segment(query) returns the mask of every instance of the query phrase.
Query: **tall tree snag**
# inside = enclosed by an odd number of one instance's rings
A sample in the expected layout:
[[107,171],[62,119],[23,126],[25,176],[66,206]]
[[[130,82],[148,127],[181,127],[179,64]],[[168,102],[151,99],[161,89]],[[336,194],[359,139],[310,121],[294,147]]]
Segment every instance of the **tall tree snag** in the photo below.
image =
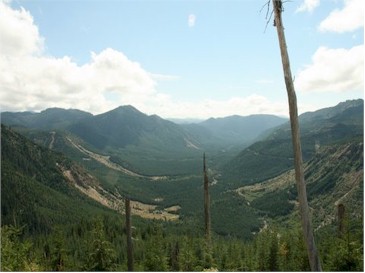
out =
[[337,206],[338,210],[338,233],[340,237],[342,237],[344,233],[344,227],[345,211],[345,206],[342,204],[340,204]]
[[205,232],[206,238],[208,245],[210,245],[211,237],[211,232],[210,209],[210,205],[209,186],[209,182],[207,174],[206,165],[205,153],[204,153],[203,158],[203,162],[204,182],[204,206],[205,226]]
[[132,241],[131,222],[131,214],[130,199],[126,198],[125,199],[125,208],[126,222],[126,226],[127,246],[127,263],[128,271],[132,271],[134,270],[133,265],[133,246]]
[[288,97],[291,127],[294,156],[295,174],[298,193],[298,197],[302,228],[307,249],[310,266],[312,271],[322,271],[317,249],[315,245],[313,231],[309,214],[309,209],[308,205],[305,180],[304,179],[304,172],[301,147],[299,126],[296,95],[293,82],[291,72],[289,59],[282,21],[281,15],[282,11],[282,0],[272,0],[274,13],[274,26],[276,26],[280,48],[284,76]]

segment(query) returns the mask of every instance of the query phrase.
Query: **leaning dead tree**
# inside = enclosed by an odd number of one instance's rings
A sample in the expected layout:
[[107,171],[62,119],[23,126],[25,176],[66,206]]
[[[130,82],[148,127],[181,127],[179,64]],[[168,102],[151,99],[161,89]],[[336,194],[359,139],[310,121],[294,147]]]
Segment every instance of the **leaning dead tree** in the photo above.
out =
[[125,208],[126,222],[126,226],[127,246],[127,263],[128,271],[132,271],[134,270],[133,265],[133,247],[132,240],[131,221],[131,211],[130,200],[129,198],[125,198]]
[[206,162],[205,153],[204,153],[203,157],[203,161],[204,183],[204,205],[205,225],[205,232],[206,238],[208,245],[210,245],[211,237],[211,229],[210,210],[210,204],[209,187],[209,183],[206,166]]
[[281,15],[283,10],[282,0],[272,0],[274,16],[274,26],[276,26],[279,41],[282,63],[284,74],[285,83],[287,91],[289,106],[291,128],[294,157],[295,173],[298,195],[299,206],[301,218],[301,222],[308,254],[310,266],[312,271],[322,271],[317,249],[315,244],[312,226],[309,214],[309,208],[307,199],[306,184],[304,178],[304,172],[301,145],[296,96],[292,77],[284,32]]

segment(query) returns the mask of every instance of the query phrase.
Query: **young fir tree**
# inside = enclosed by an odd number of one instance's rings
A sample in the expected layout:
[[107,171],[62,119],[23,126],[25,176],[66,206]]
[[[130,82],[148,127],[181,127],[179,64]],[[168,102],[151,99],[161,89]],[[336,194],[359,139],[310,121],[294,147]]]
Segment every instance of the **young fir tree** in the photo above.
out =
[[98,218],[94,224],[93,230],[91,232],[86,252],[87,258],[85,265],[85,269],[88,271],[110,271],[115,270],[116,262],[115,264],[116,258],[116,254],[111,243],[106,239],[104,230],[104,226],[101,218]]
[[32,244],[29,242],[22,242],[18,239],[22,232],[22,229],[11,226],[2,226],[1,229],[1,271],[41,271],[39,265],[32,260],[31,255]]

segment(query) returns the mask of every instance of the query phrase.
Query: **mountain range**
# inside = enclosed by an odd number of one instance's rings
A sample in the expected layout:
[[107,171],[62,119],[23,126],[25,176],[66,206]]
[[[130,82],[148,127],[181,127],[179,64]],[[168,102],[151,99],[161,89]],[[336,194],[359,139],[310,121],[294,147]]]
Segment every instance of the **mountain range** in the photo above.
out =
[[[1,122],[10,128],[2,126],[2,180],[6,182],[2,188],[3,219],[10,223],[15,212],[24,209],[29,202],[33,204],[30,211],[35,222],[48,223],[64,203],[83,208],[86,214],[94,210],[110,209],[121,196],[131,196],[142,205],[154,206],[141,215],[147,217],[149,210],[152,218],[173,207],[178,208],[176,214],[183,219],[202,219],[203,213],[199,209],[202,196],[202,154],[206,152],[209,178],[211,182],[213,229],[218,234],[249,238],[263,226],[264,220],[291,215],[295,210],[295,190],[291,171],[293,167],[290,128],[288,119],[267,115],[257,115],[245,117],[234,116],[208,120],[194,124],[176,124],[156,116],[143,114],[132,106],[123,106],[99,115],[94,115],[82,111],[53,108],[37,113],[26,112],[18,113],[5,112],[1,114]],[[358,211],[361,206],[361,195],[363,164],[363,99],[340,103],[336,106],[301,115],[300,119],[303,156],[306,163],[309,196],[313,205],[328,212],[337,201],[342,199],[355,204]],[[329,221],[324,214],[316,220],[317,227]],[[23,200],[16,209],[13,201],[19,198]],[[284,188],[279,189],[284,181],[289,181]],[[72,208],[65,205],[64,210],[68,212]],[[35,204],[36,196],[42,196]],[[50,195],[44,196],[48,190]]]
[[[239,185],[256,183],[276,176],[293,167],[293,155],[290,126],[288,122],[277,127],[265,137],[254,143],[242,151],[224,167],[224,172],[229,179],[231,184]],[[317,150],[322,146],[326,146],[346,142],[353,140],[360,140],[363,138],[364,122],[363,117],[364,109],[363,100],[357,100],[342,102],[336,106],[318,110],[318,111],[305,113],[299,116],[303,160],[307,161],[315,155]]]
[[2,123],[12,126],[46,130],[61,129],[69,131],[80,137],[93,146],[100,149],[104,149],[108,146],[122,148],[129,145],[138,145],[153,139],[151,143],[158,142],[164,142],[164,148],[171,148],[165,141],[176,140],[170,144],[179,148],[187,147],[193,148],[198,145],[204,145],[204,138],[216,145],[223,143],[228,143],[239,144],[251,142],[262,133],[271,128],[284,123],[287,119],[271,115],[233,116],[222,118],[213,118],[197,123],[188,123],[179,124],[163,119],[156,115],[147,115],[139,111],[131,105],[126,106],[122,106],[102,114],[95,115],[82,111],[73,109],[49,108],[39,113],[29,112],[3,112],[1,116]]
[[[267,130],[287,121],[286,119],[267,115],[260,115],[244,117],[236,116],[217,119],[211,119],[197,124],[179,125],[155,115],[147,115],[139,111],[132,106],[122,106],[102,114],[96,115],[77,110],[68,110],[56,108],[48,109],[39,113],[22,112],[18,113],[4,112],[1,116],[2,123],[14,127],[20,128],[26,131],[37,129],[44,131],[56,131],[61,134],[77,139],[83,145],[99,153],[110,155],[113,160],[131,168],[135,171],[149,175],[157,175],[183,173],[200,170],[200,157],[204,151],[211,151],[215,153],[223,149],[247,146],[256,137]],[[33,139],[43,139],[43,143],[49,142],[49,134],[34,136]],[[56,141],[53,149],[63,152],[64,146],[58,148]],[[180,171],[170,169],[180,164]],[[198,155],[199,161],[195,160]]]

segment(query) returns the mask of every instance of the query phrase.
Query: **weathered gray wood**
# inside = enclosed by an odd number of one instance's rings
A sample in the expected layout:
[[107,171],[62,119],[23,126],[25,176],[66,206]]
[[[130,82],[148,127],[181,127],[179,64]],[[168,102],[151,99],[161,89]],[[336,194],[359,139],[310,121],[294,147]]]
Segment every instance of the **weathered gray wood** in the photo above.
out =
[[337,206],[338,210],[338,232],[340,237],[342,237],[344,233],[344,228],[345,212],[345,206],[342,204],[340,204]]
[[134,270],[133,263],[134,265],[133,258],[133,247],[132,240],[131,221],[131,213],[130,200],[127,198],[125,198],[125,208],[126,222],[126,226],[127,246],[127,265],[128,271],[132,271]]
[[211,237],[211,229],[210,210],[210,205],[209,186],[209,182],[206,167],[206,165],[205,152],[203,158],[203,162],[204,168],[203,166],[204,176],[204,205],[205,225],[205,231],[206,239],[208,243],[208,245],[210,245]]
[[276,27],[279,41],[282,63],[286,88],[287,90],[289,107],[292,138],[294,154],[295,174],[298,193],[298,197],[301,220],[302,227],[308,254],[310,266],[312,271],[322,271],[318,253],[315,243],[309,212],[304,174],[302,155],[300,138],[300,134],[298,116],[296,95],[292,78],[289,59],[282,21],[281,15],[282,11],[282,0],[272,0],[274,12],[274,24]]

